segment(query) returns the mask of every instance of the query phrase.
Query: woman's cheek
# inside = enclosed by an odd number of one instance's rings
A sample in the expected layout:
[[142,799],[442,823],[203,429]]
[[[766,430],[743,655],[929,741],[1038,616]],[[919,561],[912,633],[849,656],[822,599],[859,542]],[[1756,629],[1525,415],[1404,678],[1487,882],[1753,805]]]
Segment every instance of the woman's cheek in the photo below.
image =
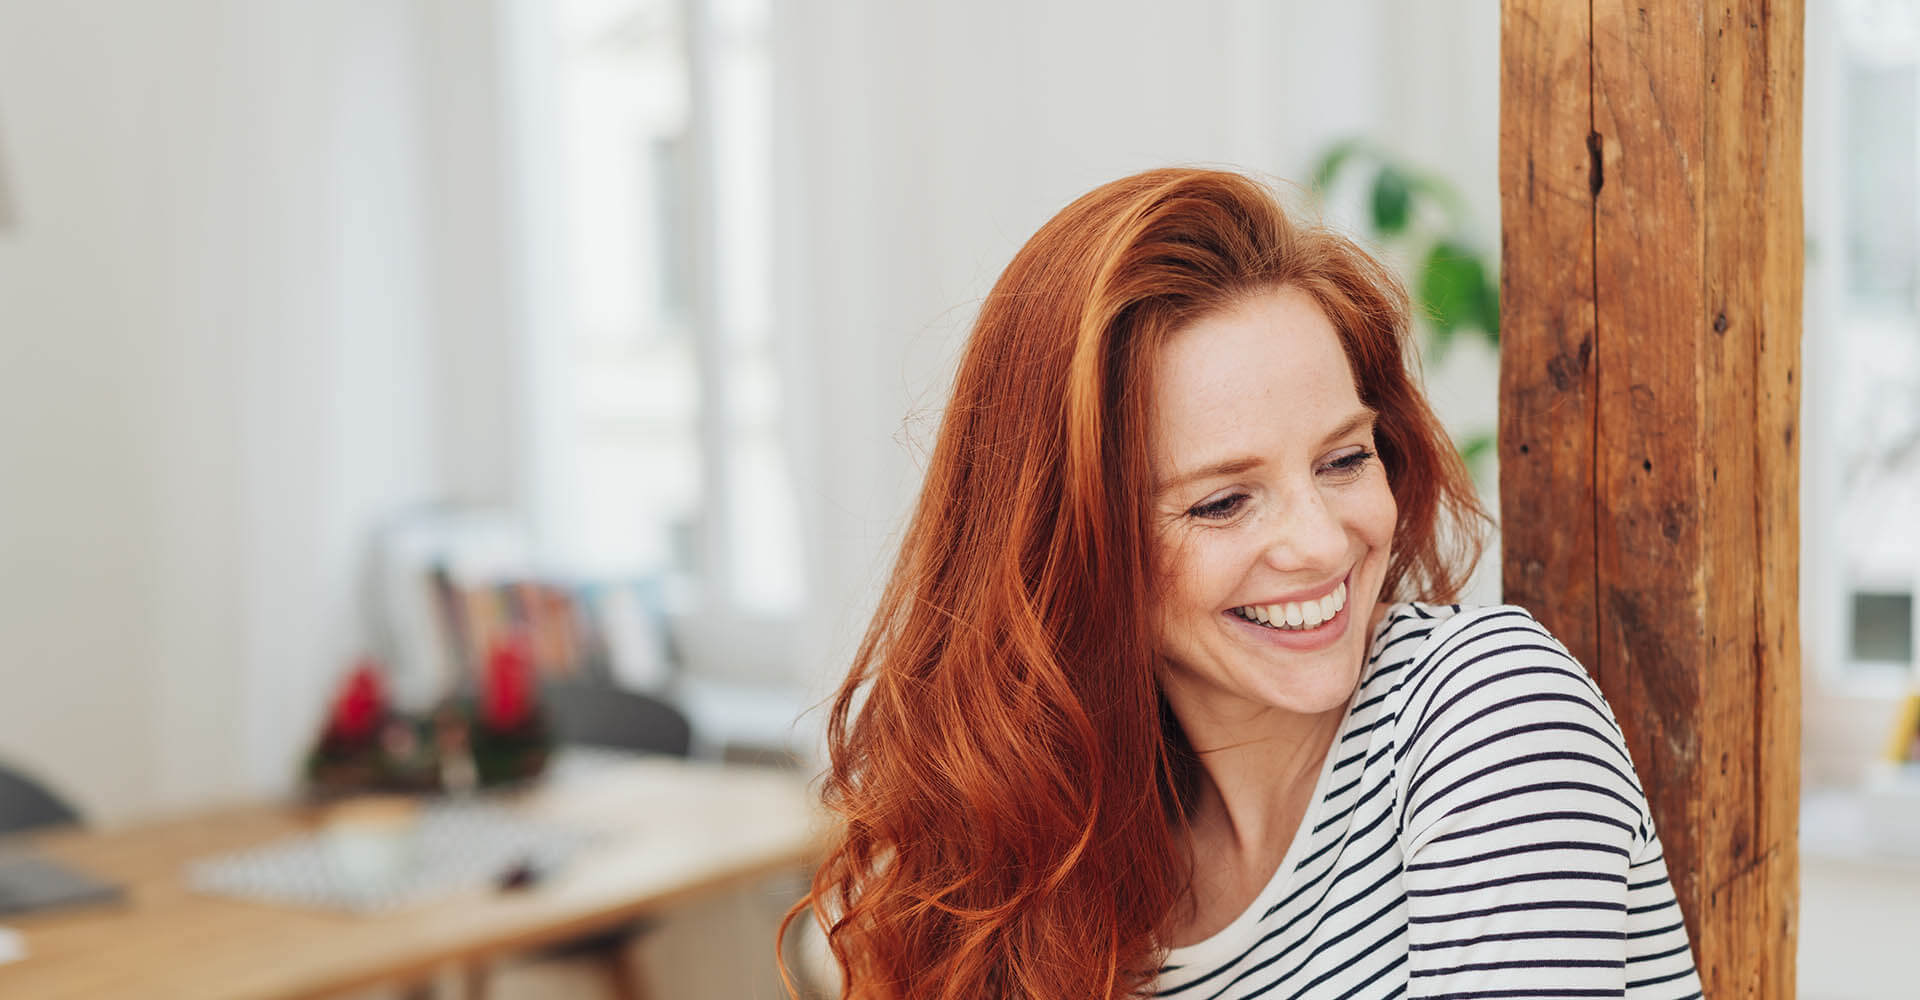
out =
[[1367,478],[1357,500],[1356,520],[1361,534],[1373,545],[1384,547],[1391,542],[1397,523],[1397,504],[1383,474],[1375,474]]

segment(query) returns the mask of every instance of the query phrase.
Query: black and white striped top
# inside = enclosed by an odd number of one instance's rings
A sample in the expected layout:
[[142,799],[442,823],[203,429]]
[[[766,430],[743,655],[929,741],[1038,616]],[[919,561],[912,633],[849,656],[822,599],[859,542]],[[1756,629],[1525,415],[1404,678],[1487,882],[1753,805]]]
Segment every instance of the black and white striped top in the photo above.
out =
[[1521,608],[1393,605],[1373,637],[1362,679],[1318,780],[1311,806],[1272,881],[1231,925],[1203,942],[1169,952],[1153,995],[1194,1000],[1252,998],[1475,998],[1620,997],[1666,1000],[1701,996],[1691,951],[1643,792],[1614,718],[1587,674],[1554,638]]

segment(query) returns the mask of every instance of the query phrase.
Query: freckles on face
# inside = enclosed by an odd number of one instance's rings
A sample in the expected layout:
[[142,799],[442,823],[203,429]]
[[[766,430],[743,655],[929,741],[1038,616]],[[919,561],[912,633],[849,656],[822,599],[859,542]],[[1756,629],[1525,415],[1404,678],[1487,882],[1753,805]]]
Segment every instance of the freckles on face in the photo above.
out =
[[1194,708],[1222,714],[1269,710],[1313,715],[1343,706],[1357,682],[1375,609],[1384,580],[1398,511],[1374,449],[1373,414],[1360,400],[1338,334],[1314,299],[1295,288],[1265,291],[1183,328],[1162,348],[1155,385],[1152,456],[1155,479],[1156,628],[1167,695],[1184,717]]

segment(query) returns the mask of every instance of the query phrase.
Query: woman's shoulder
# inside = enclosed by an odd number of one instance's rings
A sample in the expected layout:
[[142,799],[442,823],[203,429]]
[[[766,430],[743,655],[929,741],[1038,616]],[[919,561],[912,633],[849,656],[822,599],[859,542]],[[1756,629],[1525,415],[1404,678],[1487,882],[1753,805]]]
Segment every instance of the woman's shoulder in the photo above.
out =
[[1392,606],[1378,638],[1388,650],[1396,636],[1415,637],[1400,645],[1394,686],[1397,718],[1404,747],[1442,735],[1458,739],[1464,734],[1524,723],[1581,722],[1594,727],[1609,744],[1622,740],[1613,712],[1590,675],[1558,639],[1526,609],[1515,605],[1466,606],[1405,603]]
[[1474,605],[1401,602],[1389,605],[1373,639],[1371,657],[1377,664],[1389,664],[1402,674],[1395,686],[1417,690],[1420,679],[1449,664],[1456,669],[1488,668],[1517,657],[1527,657],[1564,668],[1585,677],[1585,672],[1566,649],[1527,609],[1516,605]]
[[[1524,656],[1562,667],[1585,676],[1585,672],[1560,641],[1524,607],[1509,604],[1491,605],[1438,604],[1423,602],[1402,602],[1389,605],[1375,636],[1374,656],[1407,661],[1409,677],[1423,674],[1451,661],[1458,667]],[[1461,657],[1460,653],[1470,647],[1476,655]]]
[[1639,811],[1642,797],[1618,724],[1597,685],[1557,638],[1526,610],[1517,606],[1397,605],[1397,628],[1426,631],[1396,684],[1396,754],[1402,778],[1416,794],[1431,770],[1455,770],[1471,759],[1486,767],[1535,754],[1593,764],[1604,770],[1630,812]]

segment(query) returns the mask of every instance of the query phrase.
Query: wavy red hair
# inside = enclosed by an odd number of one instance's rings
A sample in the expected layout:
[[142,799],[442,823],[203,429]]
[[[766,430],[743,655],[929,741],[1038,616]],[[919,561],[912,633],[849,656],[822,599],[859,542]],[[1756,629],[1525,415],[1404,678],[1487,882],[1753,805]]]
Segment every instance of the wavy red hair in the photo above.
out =
[[1451,601],[1477,558],[1482,514],[1462,463],[1415,384],[1406,295],[1395,277],[1343,235],[1294,223],[1268,188],[1236,173],[1164,168],[1109,183],[1074,201],[1025,243],[985,300],[960,365],[920,497],[889,584],[830,713],[824,798],[842,824],[795,915],[812,909],[840,966],[849,999],[1025,997],[1047,1000],[1129,997],[1156,974],[1162,930],[1189,888],[1181,838],[1197,765],[1160,699],[1152,613],[1149,438],[1155,363],[1165,340],[1196,319],[1264,289],[1291,285],[1312,295],[1340,333],[1362,401],[1378,412],[1376,441],[1400,514],[1384,594]]

